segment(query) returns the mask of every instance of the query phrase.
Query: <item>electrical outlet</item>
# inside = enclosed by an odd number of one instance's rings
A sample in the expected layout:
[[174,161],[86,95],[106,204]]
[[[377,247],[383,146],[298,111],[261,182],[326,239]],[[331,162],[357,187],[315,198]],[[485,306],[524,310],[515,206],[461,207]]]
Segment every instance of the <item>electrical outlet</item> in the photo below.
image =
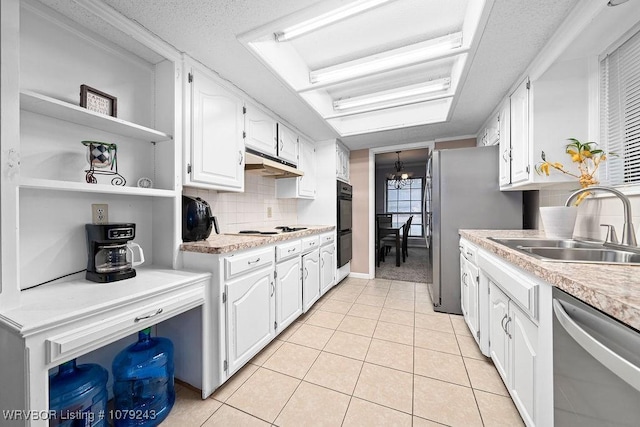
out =
[[268,206],[270,207],[267,207],[267,218],[271,218],[272,216],[272,207]]
[[97,224],[103,224],[108,222],[108,204],[91,204],[92,216],[92,223]]

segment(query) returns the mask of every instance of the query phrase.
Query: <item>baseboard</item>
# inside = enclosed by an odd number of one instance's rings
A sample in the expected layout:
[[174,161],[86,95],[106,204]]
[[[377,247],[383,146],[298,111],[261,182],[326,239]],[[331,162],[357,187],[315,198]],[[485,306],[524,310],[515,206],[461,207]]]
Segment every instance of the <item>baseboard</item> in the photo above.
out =
[[356,273],[352,272],[347,276],[350,278],[362,279],[366,279],[369,280],[374,278],[375,276],[371,274],[365,273]]

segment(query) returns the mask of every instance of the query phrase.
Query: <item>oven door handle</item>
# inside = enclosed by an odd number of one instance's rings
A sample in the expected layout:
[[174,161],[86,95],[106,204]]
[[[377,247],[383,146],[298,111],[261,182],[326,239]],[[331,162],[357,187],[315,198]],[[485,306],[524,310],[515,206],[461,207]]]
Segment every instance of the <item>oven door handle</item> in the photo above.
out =
[[636,366],[620,355],[610,349],[578,325],[567,313],[560,302],[556,298],[553,301],[553,310],[559,322],[567,332],[579,345],[604,366],[623,380],[635,389],[640,391],[640,367]]

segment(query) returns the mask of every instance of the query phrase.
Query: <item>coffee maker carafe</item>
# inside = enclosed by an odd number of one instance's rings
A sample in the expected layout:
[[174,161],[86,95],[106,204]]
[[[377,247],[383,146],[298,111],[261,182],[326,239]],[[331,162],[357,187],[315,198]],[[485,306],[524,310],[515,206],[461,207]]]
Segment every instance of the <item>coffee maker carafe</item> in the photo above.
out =
[[[118,281],[136,276],[136,271],[132,267],[142,264],[144,260],[144,253],[138,244],[131,242],[135,237],[135,223],[110,223],[108,224],[86,224],[88,256],[86,279],[92,281],[102,283]],[[135,260],[134,252],[138,252],[138,260]]]

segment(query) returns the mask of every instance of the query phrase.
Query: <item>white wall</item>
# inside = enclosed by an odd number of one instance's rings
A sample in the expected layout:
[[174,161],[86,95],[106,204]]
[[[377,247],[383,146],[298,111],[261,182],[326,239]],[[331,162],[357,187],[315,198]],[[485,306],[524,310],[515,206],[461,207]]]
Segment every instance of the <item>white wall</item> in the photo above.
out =
[[[217,217],[221,233],[232,233],[242,230],[258,228],[270,228],[283,225],[294,225],[298,223],[296,199],[277,199],[275,191],[275,178],[264,177],[256,173],[245,172],[245,193],[232,193],[220,192],[184,187],[183,194],[194,197],[200,197],[211,205],[213,215]],[[268,208],[271,208],[271,217],[268,216]]]
[[[585,200],[579,207],[574,236],[579,237],[587,237],[601,240],[605,239],[606,229],[599,224],[612,224],[614,225],[619,238],[621,238],[624,221],[622,202],[615,196],[597,196]],[[540,206],[558,206],[564,204],[571,191],[561,190],[540,190]],[[636,235],[638,234],[638,228],[640,224],[640,194],[629,196],[631,203]],[[543,230],[542,222],[538,220],[539,228]]]

